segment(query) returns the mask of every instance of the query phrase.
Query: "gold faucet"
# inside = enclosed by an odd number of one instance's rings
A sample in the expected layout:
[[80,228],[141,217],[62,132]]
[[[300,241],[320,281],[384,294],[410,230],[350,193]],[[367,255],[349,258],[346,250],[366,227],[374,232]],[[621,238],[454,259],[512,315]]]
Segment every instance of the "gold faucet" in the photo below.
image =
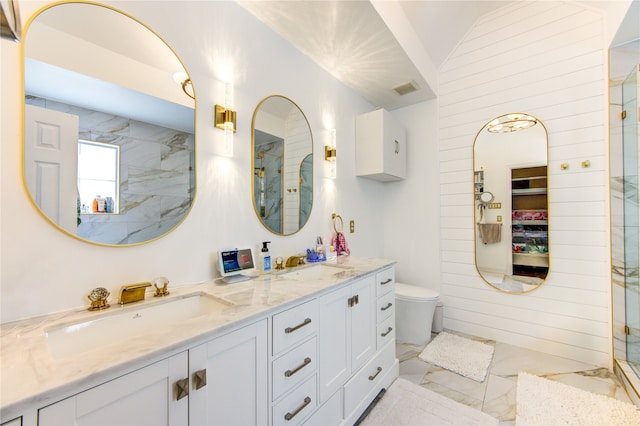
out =
[[120,304],[122,305],[133,302],[144,300],[145,296],[145,292],[146,288],[151,286],[151,283],[147,282],[141,282],[143,283],[138,283],[124,286],[121,290],[120,295]]
[[286,267],[294,267],[300,265],[305,265],[305,260],[304,262],[305,256],[303,255],[294,255],[296,256],[291,256],[287,259],[286,263]]

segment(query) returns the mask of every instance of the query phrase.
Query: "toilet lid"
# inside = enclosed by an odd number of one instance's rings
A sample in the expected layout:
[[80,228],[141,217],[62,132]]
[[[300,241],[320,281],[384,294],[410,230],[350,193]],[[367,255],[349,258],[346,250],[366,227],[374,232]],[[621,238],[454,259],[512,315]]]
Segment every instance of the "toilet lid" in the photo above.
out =
[[425,288],[396,282],[395,287],[395,293],[396,297],[406,300],[436,300],[439,298],[439,294],[435,291],[430,289]]

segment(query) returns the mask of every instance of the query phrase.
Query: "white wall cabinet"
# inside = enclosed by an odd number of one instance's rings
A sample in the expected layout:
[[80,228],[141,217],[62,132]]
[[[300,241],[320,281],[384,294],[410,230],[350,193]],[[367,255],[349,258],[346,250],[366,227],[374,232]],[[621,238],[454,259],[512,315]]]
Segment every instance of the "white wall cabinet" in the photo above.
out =
[[267,362],[267,323],[266,319],[222,336],[161,361],[155,363],[40,409],[38,415],[38,425],[129,425],[133,426],[184,425],[247,425],[268,423]]
[[406,178],[406,130],[389,112],[383,109],[379,109],[356,117],[356,175],[380,181],[394,181]]

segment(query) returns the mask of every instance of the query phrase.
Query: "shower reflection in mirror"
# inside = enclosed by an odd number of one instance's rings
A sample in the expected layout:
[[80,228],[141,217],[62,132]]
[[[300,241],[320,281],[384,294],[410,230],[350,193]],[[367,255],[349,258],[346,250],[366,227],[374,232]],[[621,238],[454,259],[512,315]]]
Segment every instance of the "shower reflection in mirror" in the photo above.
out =
[[544,282],[549,270],[547,195],[547,134],[544,125],[536,118],[528,114],[512,113],[492,119],[478,132],[474,145],[474,226],[476,266],[481,277],[490,285],[502,291],[520,293],[535,290]]

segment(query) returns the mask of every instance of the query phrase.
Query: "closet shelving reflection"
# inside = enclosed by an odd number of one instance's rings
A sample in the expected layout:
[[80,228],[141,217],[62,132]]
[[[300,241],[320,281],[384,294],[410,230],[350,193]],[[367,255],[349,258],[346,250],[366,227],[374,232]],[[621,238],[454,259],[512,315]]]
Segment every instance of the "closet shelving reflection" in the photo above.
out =
[[512,169],[512,241],[513,275],[546,276],[549,264],[548,259],[548,224],[547,201],[547,166],[542,166]]

